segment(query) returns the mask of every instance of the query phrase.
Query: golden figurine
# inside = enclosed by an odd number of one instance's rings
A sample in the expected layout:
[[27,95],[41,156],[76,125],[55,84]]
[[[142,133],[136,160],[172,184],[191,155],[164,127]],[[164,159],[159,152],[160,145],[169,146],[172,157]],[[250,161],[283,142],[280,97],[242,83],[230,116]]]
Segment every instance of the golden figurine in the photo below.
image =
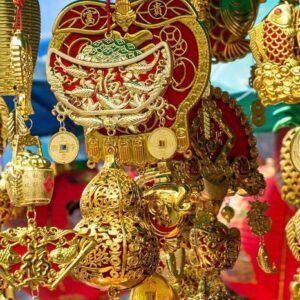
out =
[[130,25],[132,25],[136,19],[136,14],[134,10],[132,10],[131,5],[129,0],[116,0],[115,5],[115,11],[113,15],[113,19],[116,23],[116,24],[120,26],[124,32],[127,32]]
[[252,73],[252,85],[257,91],[260,99],[263,105],[273,105],[282,102],[292,104],[296,103],[300,101],[300,83],[299,78],[300,70],[299,59],[297,55],[299,51],[299,40],[296,39],[296,35],[299,35],[299,14],[293,6],[286,2],[275,7],[269,14],[266,19],[257,25],[249,32],[251,41],[250,45],[256,64]]

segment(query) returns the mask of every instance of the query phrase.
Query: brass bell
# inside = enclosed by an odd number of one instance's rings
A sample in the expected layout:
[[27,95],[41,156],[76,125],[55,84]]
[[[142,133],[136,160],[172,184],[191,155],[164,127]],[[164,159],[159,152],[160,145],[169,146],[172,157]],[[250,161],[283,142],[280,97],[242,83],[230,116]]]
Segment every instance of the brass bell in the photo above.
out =
[[54,173],[50,162],[42,156],[41,146],[39,141],[36,137],[37,154],[24,148],[21,151],[13,150],[13,158],[11,162],[7,164],[5,172],[6,186],[8,194],[13,205],[18,207],[48,205],[51,200],[54,188]]

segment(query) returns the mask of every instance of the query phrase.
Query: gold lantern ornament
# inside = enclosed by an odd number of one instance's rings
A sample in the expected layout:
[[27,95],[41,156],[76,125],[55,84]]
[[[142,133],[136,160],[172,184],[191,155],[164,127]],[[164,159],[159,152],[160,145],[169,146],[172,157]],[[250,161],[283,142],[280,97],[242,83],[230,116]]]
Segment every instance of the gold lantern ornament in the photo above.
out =
[[159,249],[157,241],[154,235],[147,227],[142,217],[142,203],[141,192],[136,184],[123,170],[119,168],[115,162],[114,157],[110,155],[106,157],[105,163],[103,168],[93,180],[88,184],[83,193],[80,203],[80,207],[83,218],[75,228],[80,234],[87,234],[96,240],[97,246],[83,259],[79,263],[73,271],[73,273],[77,279],[91,286],[104,290],[108,290],[110,299],[119,299],[120,290],[134,287],[140,283],[155,272],[159,261]]

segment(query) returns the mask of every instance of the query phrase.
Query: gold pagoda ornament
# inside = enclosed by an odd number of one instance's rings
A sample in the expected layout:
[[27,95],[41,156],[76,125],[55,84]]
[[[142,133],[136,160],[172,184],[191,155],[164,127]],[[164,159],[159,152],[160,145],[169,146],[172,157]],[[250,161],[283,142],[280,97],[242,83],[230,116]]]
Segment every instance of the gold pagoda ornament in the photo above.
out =
[[143,213],[141,193],[138,187],[132,179],[121,169],[117,165],[113,155],[106,157],[105,164],[103,168],[86,187],[82,195],[80,203],[80,207],[83,218],[74,229],[81,235],[87,235],[95,239],[97,246],[83,259],[79,263],[73,270],[73,275],[79,280],[89,285],[102,290],[108,290],[110,299],[117,300],[121,290],[133,287],[140,283],[155,272],[159,261],[159,250],[156,238],[148,227],[143,219]]
[[286,2],[275,7],[270,13],[267,18],[257,25],[249,32],[251,41],[250,45],[256,64],[252,73],[252,86],[257,90],[259,98],[264,106],[270,105],[274,105],[281,102],[292,104],[296,103],[300,101],[300,61],[297,55],[300,46],[299,31],[300,18],[299,9]]

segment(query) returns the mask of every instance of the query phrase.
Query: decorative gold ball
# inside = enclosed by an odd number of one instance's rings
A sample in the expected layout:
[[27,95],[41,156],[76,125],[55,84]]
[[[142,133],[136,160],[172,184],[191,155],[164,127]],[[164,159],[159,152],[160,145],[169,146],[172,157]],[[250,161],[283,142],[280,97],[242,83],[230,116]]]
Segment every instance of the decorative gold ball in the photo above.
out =
[[225,219],[227,223],[231,223],[229,222],[231,221],[235,214],[235,212],[233,208],[228,205],[227,205],[223,207],[221,211],[221,216]]
[[83,218],[74,229],[80,232],[93,236],[98,245],[82,260],[78,264],[73,273],[77,279],[99,289],[106,290],[110,287],[115,286],[121,289],[132,288],[154,273],[157,267],[159,260],[159,250],[156,238],[151,231],[147,229],[141,216],[141,198],[139,189],[132,179],[122,170],[117,168],[104,168],[88,185],[85,189],[81,199],[81,209]]

